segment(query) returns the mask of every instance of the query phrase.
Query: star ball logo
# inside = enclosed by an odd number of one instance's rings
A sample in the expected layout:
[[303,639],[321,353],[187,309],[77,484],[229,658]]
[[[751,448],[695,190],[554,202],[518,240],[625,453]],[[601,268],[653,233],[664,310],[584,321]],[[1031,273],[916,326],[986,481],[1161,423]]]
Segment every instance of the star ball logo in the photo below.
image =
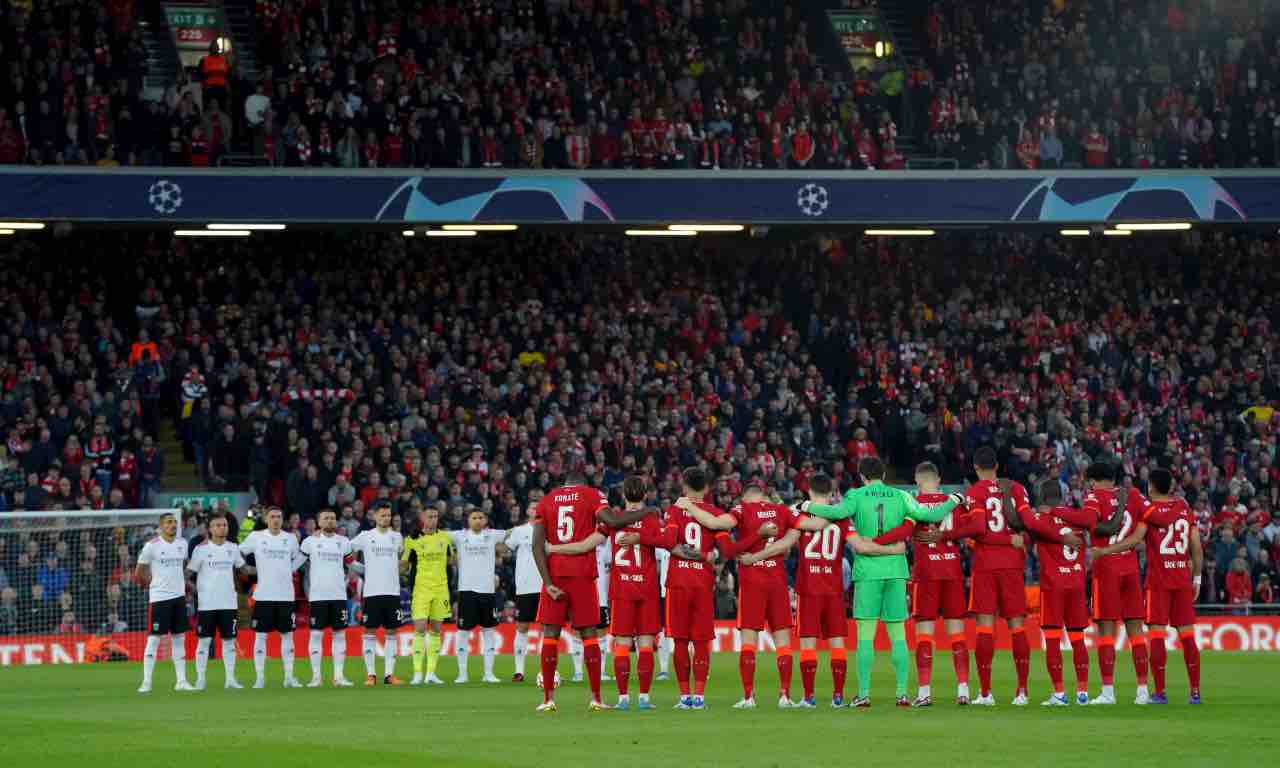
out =
[[176,212],[183,204],[182,190],[178,184],[162,178],[151,185],[148,192],[148,202],[157,213],[164,215],[170,215]]
[[829,205],[830,199],[826,188],[815,183],[808,183],[799,189],[797,193],[797,204],[801,212],[806,216],[817,217],[824,214]]

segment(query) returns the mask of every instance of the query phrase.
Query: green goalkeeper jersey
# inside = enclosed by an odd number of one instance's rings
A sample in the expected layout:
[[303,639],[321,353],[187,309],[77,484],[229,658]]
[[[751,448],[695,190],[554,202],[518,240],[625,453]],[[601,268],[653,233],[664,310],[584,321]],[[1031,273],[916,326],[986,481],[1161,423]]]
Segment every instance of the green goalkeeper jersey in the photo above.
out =
[[[806,510],[808,514],[830,520],[851,519],[858,534],[866,538],[874,538],[900,525],[907,519],[932,523],[940,522],[957,504],[952,498],[936,506],[923,506],[908,492],[888,486],[880,481],[874,481],[864,486],[848,491],[839,505],[810,503]],[[906,579],[910,576],[906,553],[893,555],[859,555],[854,560],[853,581],[900,579]]]

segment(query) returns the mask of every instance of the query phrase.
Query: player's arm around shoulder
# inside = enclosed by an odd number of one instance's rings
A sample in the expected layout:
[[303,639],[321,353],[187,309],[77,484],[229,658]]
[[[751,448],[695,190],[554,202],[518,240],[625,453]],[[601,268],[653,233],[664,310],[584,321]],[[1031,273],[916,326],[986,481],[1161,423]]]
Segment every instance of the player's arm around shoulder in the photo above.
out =
[[840,503],[834,504],[812,501],[801,502],[800,511],[807,514],[831,521],[847,519],[853,517],[856,510],[857,492],[855,488],[846,494]]
[[903,505],[906,517],[920,522],[939,523],[958,506],[964,503],[964,497],[959,494],[950,494],[947,500],[932,506],[926,506],[917,501],[913,495],[901,489],[894,489]]

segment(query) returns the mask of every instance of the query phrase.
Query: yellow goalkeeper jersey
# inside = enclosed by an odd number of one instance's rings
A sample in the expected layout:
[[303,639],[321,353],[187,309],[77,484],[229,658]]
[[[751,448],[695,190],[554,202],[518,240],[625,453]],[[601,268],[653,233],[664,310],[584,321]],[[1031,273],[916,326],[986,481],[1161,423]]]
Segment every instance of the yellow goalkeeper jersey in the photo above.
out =
[[432,534],[424,534],[406,539],[402,559],[408,561],[412,553],[416,555],[416,573],[414,585],[415,595],[448,590],[447,566],[449,554],[453,547],[451,539],[446,532],[438,531]]

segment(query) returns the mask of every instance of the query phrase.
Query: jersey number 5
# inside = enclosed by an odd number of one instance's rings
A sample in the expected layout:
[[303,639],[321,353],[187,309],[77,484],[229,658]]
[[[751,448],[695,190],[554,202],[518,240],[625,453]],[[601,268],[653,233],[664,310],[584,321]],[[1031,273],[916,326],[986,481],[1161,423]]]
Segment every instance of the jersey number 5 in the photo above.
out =
[[557,512],[557,535],[559,543],[568,543],[572,541],[574,531],[573,506],[559,506]]

